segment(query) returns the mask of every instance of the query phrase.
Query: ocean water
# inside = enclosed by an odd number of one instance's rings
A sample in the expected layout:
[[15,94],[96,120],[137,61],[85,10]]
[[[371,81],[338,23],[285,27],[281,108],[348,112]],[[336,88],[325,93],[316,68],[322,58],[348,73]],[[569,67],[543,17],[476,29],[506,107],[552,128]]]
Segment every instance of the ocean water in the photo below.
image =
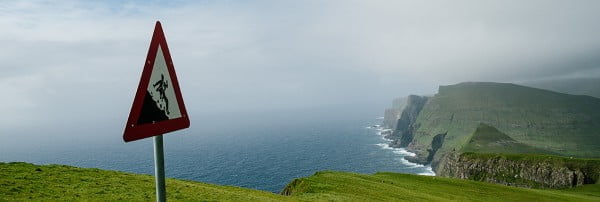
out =
[[[167,177],[192,180],[224,185],[232,185],[279,193],[287,183],[296,178],[309,176],[320,170],[336,170],[369,174],[384,171],[432,175],[431,167],[406,162],[403,157],[407,155],[414,155],[402,149],[390,148],[377,129],[368,127],[380,123],[381,119],[371,118],[360,120],[328,121],[284,121],[273,124],[255,124],[251,126],[230,124],[201,125],[204,130],[197,129],[165,135],[165,160]],[[153,162],[152,139],[146,139],[130,143],[123,143],[119,138],[114,140],[72,144],[66,142],[60,146],[2,150],[0,161],[6,162],[15,161],[23,161],[38,164],[64,164],[83,167],[90,167],[146,174],[153,174]]]

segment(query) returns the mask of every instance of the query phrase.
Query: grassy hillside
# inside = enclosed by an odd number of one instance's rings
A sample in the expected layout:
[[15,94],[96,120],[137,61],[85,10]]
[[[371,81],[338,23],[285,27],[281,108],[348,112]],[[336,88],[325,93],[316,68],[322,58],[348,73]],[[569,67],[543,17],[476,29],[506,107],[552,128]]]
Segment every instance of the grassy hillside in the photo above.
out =
[[518,142],[507,135],[499,131],[495,128],[491,126],[481,123],[476,129],[473,133],[470,139],[466,145],[462,149],[463,153],[464,152],[488,153],[523,154],[527,153],[532,154],[554,154],[554,152],[542,149],[537,148]]
[[484,123],[501,131],[513,140],[520,143],[564,156],[585,157],[600,157],[600,99],[588,96],[580,96],[564,94],[545,90],[504,83],[471,82],[447,86],[441,86],[438,93],[430,99],[418,116],[415,125],[419,126],[409,147],[417,152],[419,158],[424,159],[428,156],[433,138],[439,134],[445,134],[442,146],[434,156],[434,162],[440,159],[441,155],[449,151],[462,149],[469,142],[472,135],[480,123]]
[[[325,171],[319,172],[312,176],[295,180],[284,190],[292,196],[279,195],[267,192],[236,187],[215,185],[197,182],[172,179],[167,179],[168,199],[178,201],[345,201],[399,200],[416,201],[428,200],[508,201],[600,201],[600,185],[588,185],[572,189],[560,190],[541,190],[518,188],[465,180],[391,173],[380,173],[372,175],[368,175],[340,172]],[[9,200],[54,200],[71,201],[75,200],[132,201],[149,201],[154,200],[154,180],[152,176],[94,169],[77,168],[69,166],[57,165],[40,166],[26,163],[0,163],[0,201]]]
[[298,179],[289,184],[284,191],[295,197],[316,201],[321,200],[332,201],[396,201],[400,200],[411,201],[443,201],[447,200],[462,201],[577,201],[595,201],[600,200],[600,185],[589,185],[567,190],[542,190],[519,188],[480,182],[439,177],[433,177],[393,173],[379,173],[372,175],[366,175],[340,172],[326,171],[317,173],[310,177]]
[[[101,199],[105,201],[154,201],[155,197],[154,177],[149,175],[142,175],[96,169],[87,169],[61,165],[53,165],[41,166],[25,163],[0,163],[0,201],[7,200],[26,200],[35,199],[70,201],[78,200]],[[291,200],[290,198],[268,192],[229,186],[221,186],[197,182],[171,179],[166,179],[168,200],[180,200],[195,201],[199,200],[220,201],[226,200],[233,201],[282,201]]]

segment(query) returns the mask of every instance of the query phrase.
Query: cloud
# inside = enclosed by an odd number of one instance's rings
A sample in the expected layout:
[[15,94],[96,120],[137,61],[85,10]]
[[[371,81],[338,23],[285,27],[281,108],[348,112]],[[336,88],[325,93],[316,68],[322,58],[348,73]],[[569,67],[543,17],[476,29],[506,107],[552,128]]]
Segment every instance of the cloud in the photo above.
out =
[[334,106],[351,109],[373,105],[379,107],[395,96],[411,93],[433,93],[438,85],[473,80],[504,81],[518,81],[566,75],[583,75],[575,72],[599,73],[600,27],[596,26],[600,16],[596,8],[600,7],[598,1],[360,1],[257,1],[151,2],[139,2],[29,1],[25,2],[1,1],[0,6],[0,45],[0,72],[0,86],[4,87],[1,111],[7,115],[0,118],[0,130],[15,130],[21,127],[40,125],[64,126],[67,121],[88,124],[99,122],[109,127],[108,121],[119,123],[125,121],[142,68],[155,20],[162,20],[185,98],[192,116],[232,112],[329,107]]

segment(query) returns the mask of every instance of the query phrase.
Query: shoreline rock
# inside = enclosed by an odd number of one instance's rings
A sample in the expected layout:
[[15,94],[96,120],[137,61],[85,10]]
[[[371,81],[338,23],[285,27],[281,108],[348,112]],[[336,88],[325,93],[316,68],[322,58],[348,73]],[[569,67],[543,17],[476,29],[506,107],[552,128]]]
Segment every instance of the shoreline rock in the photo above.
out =
[[450,152],[445,155],[442,161],[438,175],[441,176],[480,181],[501,184],[512,186],[532,188],[567,188],[579,186],[586,184],[594,184],[598,183],[600,172],[600,160],[576,159],[554,156],[543,155],[501,154],[483,154]]

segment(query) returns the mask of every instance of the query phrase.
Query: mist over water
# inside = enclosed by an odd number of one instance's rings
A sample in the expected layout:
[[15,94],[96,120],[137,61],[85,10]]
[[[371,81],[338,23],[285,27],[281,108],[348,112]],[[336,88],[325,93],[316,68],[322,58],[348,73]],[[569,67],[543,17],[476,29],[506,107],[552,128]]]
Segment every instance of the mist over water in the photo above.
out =
[[[192,180],[225,185],[232,185],[275,192],[279,192],[288,183],[295,178],[310,176],[320,170],[336,170],[363,173],[371,173],[387,171],[421,174],[431,173],[428,167],[407,163],[402,157],[411,154],[401,149],[387,148],[387,141],[378,135],[378,131],[367,127],[381,122],[374,113],[364,113],[336,115],[327,115],[321,110],[313,111],[277,113],[247,114],[227,119],[220,117],[192,119],[192,128],[165,135],[165,160],[167,177]],[[38,164],[60,164],[107,169],[146,174],[153,174],[153,144],[151,138],[124,144],[120,138],[121,132],[114,134],[104,134],[106,138],[60,142],[60,146],[52,144],[20,147],[1,151],[0,162],[23,161]]]

